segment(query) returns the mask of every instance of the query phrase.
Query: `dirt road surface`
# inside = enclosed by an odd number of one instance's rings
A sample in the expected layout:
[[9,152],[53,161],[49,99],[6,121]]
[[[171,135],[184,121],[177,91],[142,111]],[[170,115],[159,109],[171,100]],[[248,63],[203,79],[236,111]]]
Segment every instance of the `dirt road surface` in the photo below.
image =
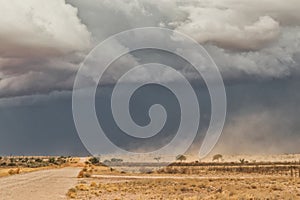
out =
[[23,174],[0,178],[0,200],[55,200],[66,199],[66,195],[65,195],[69,188],[73,187],[77,182],[76,177],[80,169],[78,168],[64,168],[58,169],[45,170]]

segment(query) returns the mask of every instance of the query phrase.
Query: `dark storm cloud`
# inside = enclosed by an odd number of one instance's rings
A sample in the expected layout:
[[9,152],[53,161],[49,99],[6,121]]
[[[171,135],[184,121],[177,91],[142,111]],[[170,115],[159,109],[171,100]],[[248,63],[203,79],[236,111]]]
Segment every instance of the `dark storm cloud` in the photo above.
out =
[[[299,120],[298,113],[300,112],[298,104],[300,100],[300,95],[296,92],[299,84],[299,80],[277,80],[265,82],[229,85],[226,87],[228,100],[228,107],[227,118],[224,130],[218,143],[214,151],[216,153],[231,153],[235,154],[242,153],[299,153]],[[23,97],[15,97],[14,99],[0,100],[0,116],[1,138],[0,142],[1,154],[22,154],[26,155],[35,154],[76,155],[87,155],[88,153],[83,145],[78,138],[72,116],[71,103],[71,92],[61,92],[48,95],[43,95]],[[173,101],[172,97],[167,95],[159,90],[155,90],[150,93],[146,91],[140,91],[135,95],[136,101],[131,109],[133,115],[133,119],[140,125],[147,123],[148,117],[147,111],[144,110],[150,102],[159,100],[163,104]],[[201,125],[198,136],[191,151],[197,154],[207,126],[207,124],[210,114],[208,95],[202,88],[195,91],[200,98],[201,114]],[[109,97],[106,92],[98,93],[97,102],[97,113],[102,115],[101,120],[101,124],[118,133],[118,129],[114,124],[115,122],[109,117],[110,109],[103,104]],[[115,136],[114,140],[121,142],[121,146],[131,149],[138,147],[140,151],[145,150],[149,150],[165,143],[165,140],[156,141],[152,146],[144,149],[139,146],[134,146],[128,139],[118,140],[120,138]],[[171,136],[176,132],[176,124],[169,124],[164,134]],[[176,104],[168,103],[170,108],[167,113],[176,118]],[[147,96],[156,95],[165,96],[165,99],[161,99]],[[146,95],[147,98],[141,98]]]
[[89,155],[82,144],[78,136],[73,122],[71,104],[71,97],[70,93],[54,93],[56,94],[33,96],[11,98],[7,100],[4,99],[0,100],[0,125],[1,129],[0,150],[0,155],[79,155],[84,156]]

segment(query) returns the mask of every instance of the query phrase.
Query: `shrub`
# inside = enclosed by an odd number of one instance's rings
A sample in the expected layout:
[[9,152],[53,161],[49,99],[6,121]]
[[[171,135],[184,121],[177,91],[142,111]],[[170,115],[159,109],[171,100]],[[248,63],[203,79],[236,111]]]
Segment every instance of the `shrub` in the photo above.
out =
[[79,184],[81,185],[77,185],[76,188],[77,190],[84,191],[89,191],[89,187],[85,184]]
[[91,164],[95,164],[94,165],[99,163],[100,161],[100,159],[96,157],[93,157],[89,159],[89,161]]
[[35,162],[41,163],[42,161],[42,159],[38,158],[34,160],[36,161]]
[[50,163],[54,164],[56,160],[54,157],[50,157],[52,158],[49,158],[49,163]]
[[91,173],[83,170],[81,170],[78,175],[77,178],[90,178],[91,177]]
[[84,172],[85,171],[81,170],[78,175],[77,178],[83,178]]
[[109,160],[105,160],[103,163],[103,164],[108,165],[112,162]]
[[93,181],[90,185],[90,187],[91,187],[95,188],[99,186],[94,182]]
[[8,166],[17,166],[16,163],[9,163]]
[[85,172],[83,176],[85,177],[83,178],[90,178],[91,177],[91,173],[87,172],[86,173]]
[[123,159],[113,158],[112,157],[111,162],[119,162],[117,163],[122,162],[123,162]]

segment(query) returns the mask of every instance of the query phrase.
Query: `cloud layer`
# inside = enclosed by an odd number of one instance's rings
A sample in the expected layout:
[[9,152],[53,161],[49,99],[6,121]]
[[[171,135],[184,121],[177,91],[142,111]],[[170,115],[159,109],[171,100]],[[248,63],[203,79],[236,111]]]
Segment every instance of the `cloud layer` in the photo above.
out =
[[89,33],[86,26],[82,24],[77,16],[77,9],[67,4],[62,0],[57,0],[49,2],[36,0],[31,0],[26,2],[13,0],[9,2],[2,0],[0,11],[2,14],[0,21],[1,26],[0,37],[1,44],[0,49],[1,57],[14,57],[51,56],[64,55],[66,54],[84,50],[89,47],[90,34]]
[[72,78],[78,67],[76,61],[78,54],[89,49],[91,44],[90,42],[91,36],[87,28],[77,16],[78,9],[67,4],[63,0],[47,1],[31,0],[26,2],[13,0],[9,2],[5,1],[1,1],[0,11],[2,14],[0,21],[1,31],[0,29],[0,96],[17,96],[21,95],[47,92],[54,90],[69,89],[73,83]]
[[[67,2],[60,0],[55,0],[47,3],[42,1],[34,0],[23,2],[14,0],[7,2],[2,0],[0,10],[3,14],[0,20],[1,29],[0,34],[0,96],[15,96],[39,93],[45,93],[55,90],[71,89],[75,75],[80,63],[91,48],[109,36],[118,32],[132,28],[148,26],[157,26],[170,28],[185,33],[204,45],[218,65],[225,79],[243,79],[248,77],[271,78],[280,78],[289,76],[299,68],[300,30],[300,18],[298,14],[300,10],[300,2],[296,0],[291,0],[287,3],[279,0],[247,1],[229,0],[221,1],[217,0],[211,1],[202,0],[189,2],[185,1],[147,1],[143,0],[129,1],[103,1],[89,0],[85,1],[71,0]],[[116,43],[116,48],[122,45]]]

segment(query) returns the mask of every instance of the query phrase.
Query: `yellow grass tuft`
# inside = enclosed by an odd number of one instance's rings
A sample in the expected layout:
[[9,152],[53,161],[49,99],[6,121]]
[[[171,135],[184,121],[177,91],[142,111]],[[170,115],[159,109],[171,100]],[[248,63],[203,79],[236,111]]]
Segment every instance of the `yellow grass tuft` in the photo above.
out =
[[80,184],[76,186],[76,189],[82,191],[89,191],[90,190],[88,186],[85,184]]
[[10,175],[20,174],[20,168],[16,168],[18,169],[10,169],[8,172],[9,176]]
[[66,195],[70,198],[74,199],[74,197],[75,199],[77,195],[76,191],[77,192],[75,188],[70,188],[72,189],[69,189]]

